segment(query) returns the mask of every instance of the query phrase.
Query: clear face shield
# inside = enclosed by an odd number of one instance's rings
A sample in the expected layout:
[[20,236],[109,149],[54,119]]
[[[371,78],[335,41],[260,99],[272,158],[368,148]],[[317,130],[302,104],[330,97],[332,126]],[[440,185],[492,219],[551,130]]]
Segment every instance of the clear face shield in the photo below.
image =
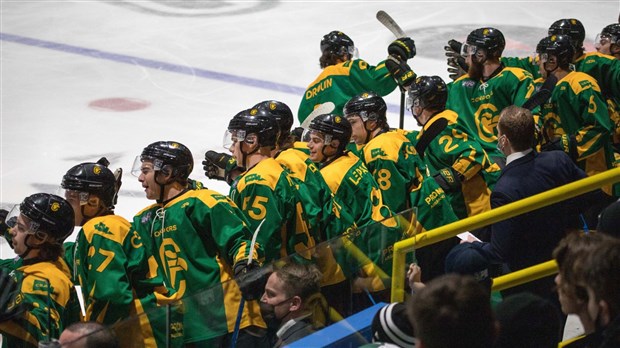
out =
[[74,202],[79,203],[79,207],[87,204],[90,194],[87,192],[83,192],[75,190],[67,189],[60,187],[57,191],[57,195],[61,197],[64,197],[68,202],[72,203]]
[[598,50],[602,47],[608,44],[613,44],[617,42],[612,42],[612,38],[607,34],[599,33],[596,37],[594,43],[595,48]]
[[144,162],[139,154],[135,159],[132,167],[131,174],[136,177],[138,177],[142,174],[147,174],[152,171],[158,171],[162,170],[163,166],[163,161],[159,160],[160,159],[146,158]]
[[464,43],[461,48],[461,50],[460,54],[465,58],[471,55],[473,55],[477,53],[478,52],[478,48],[476,46],[465,43]]
[[359,57],[359,53],[358,49],[354,46],[350,46],[348,49],[348,51],[351,57],[351,60],[358,59]]
[[18,233],[24,233],[34,235],[41,240],[46,240],[48,234],[40,230],[40,224],[33,221],[24,215],[21,214],[21,204],[16,204],[9,212],[6,217],[6,223],[11,229],[15,228]]
[[410,111],[414,117],[415,117],[419,116],[415,114],[413,108],[416,107],[420,106],[420,101],[419,97],[416,93],[412,93],[413,89],[407,94],[406,103],[406,109]]

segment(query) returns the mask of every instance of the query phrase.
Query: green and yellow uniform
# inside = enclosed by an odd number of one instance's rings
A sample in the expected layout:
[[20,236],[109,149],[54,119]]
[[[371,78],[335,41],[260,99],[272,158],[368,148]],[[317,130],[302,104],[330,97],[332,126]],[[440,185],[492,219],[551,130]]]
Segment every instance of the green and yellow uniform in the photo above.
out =
[[[157,270],[150,271],[149,265],[155,262],[137,231],[130,231],[131,225],[125,218],[115,215],[107,215],[92,218],[82,226],[73,249],[73,280],[80,285],[85,304],[85,321],[95,321],[109,326],[129,317],[142,316],[141,321],[129,322],[115,330],[121,341],[131,341],[141,337],[145,347],[165,346],[166,323],[161,315],[155,315],[151,319],[148,310],[177,300],[174,296],[167,298],[175,292],[165,287],[163,277],[157,274]],[[182,346],[182,333],[177,333],[176,337],[171,337],[171,343],[177,346]]]
[[25,260],[13,272],[15,280],[20,284],[20,288],[17,302],[25,307],[25,311],[21,314],[14,318],[0,323],[0,331],[3,335],[2,343],[3,347],[37,347],[39,341],[48,341],[54,338],[58,338],[67,323],[63,322],[66,307],[70,303],[73,285],[70,279],[69,269],[64,261],[60,258],[55,261],[38,261],[34,259]]
[[538,54],[535,58],[531,57],[520,58],[520,57],[500,57],[500,63],[507,67],[513,67],[520,68],[528,72],[532,75],[535,80],[541,77],[540,71],[538,63]]
[[[612,167],[614,159],[611,143],[611,132],[612,128],[606,104],[602,96],[597,82],[589,75],[579,72],[570,72],[556,84],[549,103],[543,105],[543,114],[544,132],[549,139],[560,137],[566,151],[586,173],[589,176],[602,172]],[[602,189],[611,196],[611,188],[607,186]]]
[[423,158],[431,176],[435,175],[440,170],[449,169],[454,173],[458,173],[460,181],[460,188],[446,192],[453,210],[458,218],[463,219],[490,210],[490,197],[491,191],[500,175],[500,167],[491,161],[479,143],[459,121],[459,117],[453,110],[445,110],[429,119],[417,136],[418,141],[431,127],[443,126],[440,123],[445,122],[445,126],[429,143],[424,151]]
[[335,109],[331,111],[337,114],[342,114],[342,110],[347,101],[355,95],[364,91],[373,91],[382,96],[388,95],[398,86],[387,69],[383,61],[376,66],[369,65],[366,61],[359,59],[351,60],[324,68],[320,74],[307,88],[302,99],[298,112],[298,119],[301,124],[318,105],[328,102],[334,103]]
[[[257,257],[258,249],[250,250],[251,234],[243,214],[229,198],[211,190],[204,189],[186,191],[167,202],[154,204],[140,211],[133,219],[132,229],[138,232],[144,244],[149,247],[158,267],[164,272],[166,283],[176,290],[176,295],[183,298],[184,312],[184,340],[185,344],[217,338],[233,331],[241,299],[241,293],[233,277],[232,267],[238,262],[245,262],[251,252]],[[253,325],[265,328],[256,301],[248,301],[245,305],[240,325],[241,329]],[[128,236],[134,237],[133,230]]]
[[532,75],[523,69],[506,67],[501,70],[498,74],[486,81],[476,81],[470,78],[467,74],[448,85],[449,91],[446,109],[453,110],[459,115],[459,119],[478,140],[491,159],[496,157],[501,158],[506,157],[496,148],[497,142],[497,126],[500,112],[506,107],[512,105],[522,106],[535,90]]
[[265,158],[237,178],[236,183],[231,186],[230,197],[241,210],[247,219],[251,231],[255,231],[261,225],[256,241],[265,249],[265,263],[295,254],[310,261],[310,253],[308,249],[314,247],[315,242],[309,230],[306,214],[301,200],[295,188],[295,184],[284,168],[274,158]]

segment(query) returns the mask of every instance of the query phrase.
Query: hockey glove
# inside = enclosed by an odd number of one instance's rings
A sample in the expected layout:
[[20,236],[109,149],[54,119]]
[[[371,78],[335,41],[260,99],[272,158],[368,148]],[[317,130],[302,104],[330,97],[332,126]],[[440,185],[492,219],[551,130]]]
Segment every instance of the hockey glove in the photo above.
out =
[[210,150],[205,153],[205,159],[202,163],[205,174],[208,178],[213,179],[226,181],[230,185],[233,180],[239,173],[243,172],[243,168],[237,166],[235,158],[225,153],[219,153]]
[[404,60],[400,60],[400,59],[394,56],[389,56],[385,62],[386,67],[399,86],[405,89],[409,87],[415,80],[416,76],[414,73]]
[[197,190],[206,189],[206,188],[202,182],[190,178],[186,179],[188,180],[187,188],[191,190]]
[[7,223],[6,218],[8,214],[8,211],[4,209],[0,209],[0,235],[2,235],[7,241],[10,247],[13,248],[12,241],[12,237],[9,232],[10,228]]
[[574,136],[569,136],[565,134],[560,137],[554,139],[547,143],[542,145],[541,148],[542,151],[552,151],[557,150],[562,151],[569,155],[569,156],[573,161],[577,161],[578,154],[577,150],[576,143]]
[[391,43],[388,47],[388,55],[401,57],[399,58],[405,61],[412,58],[416,55],[416,48],[414,40],[408,37],[404,37],[396,40]]
[[267,279],[267,273],[265,269],[261,268],[258,263],[253,263],[248,265],[246,260],[244,260],[236,263],[233,268],[234,269],[235,279],[242,293],[243,298],[247,301],[255,300],[259,300],[263,294]]
[[462,43],[453,39],[449,40],[447,46],[444,46],[445,54],[447,58],[449,77],[453,80],[457,79],[468,71],[468,66],[465,61],[465,58],[460,54],[462,45]]
[[435,175],[434,173],[433,178],[445,192],[456,192],[461,190],[461,184],[460,173],[459,173],[451,167],[447,167],[440,170]]
[[9,270],[1,267],[0,272],[0,322],[11,320],[22,313],[25,309],[22,301],[23,297],[20,293],[20,286],[16,279],[11,275]]

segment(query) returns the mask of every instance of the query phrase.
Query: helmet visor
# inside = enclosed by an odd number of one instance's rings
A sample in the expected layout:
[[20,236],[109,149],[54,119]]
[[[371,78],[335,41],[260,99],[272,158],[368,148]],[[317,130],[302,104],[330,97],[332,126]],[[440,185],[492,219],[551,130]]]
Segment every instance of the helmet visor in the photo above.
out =
[[472,45],[465,43],[464,43],[461,48],[461,52],[460,52],[463,57],[467,57],[467,56],[475,54],[478,50],[477,46]]
[[599,49],[603,46],[610,43],[614,43],[616,42],[612,42],[612,38],[607,34],[599,33],[596,37],[594,42],[595,48]]
[[64,198],[71,203],[77,202],[81,206],[87,204],[90,193],[71,189],[66,189],[59,187],[56,194],[57,195]]
[[138,177],[142,174],[147,174],[151,171],[157,171],[161,170],[163,166],[163,162],[160,159],[146,158],[137,155],[132,166],[131,174],[136,177]]
[[15,204],[9,212],[6,217],[6,224],[11,228],[16,228],[18,232],[30,234],[35,235],[39,231],[40,225],[21,213],[21,204]]
[[235,130],[226,130],[223,139],[223,146],[226,150],[231,149],[229,148],[235,144],[233,143],[244,141],[246,137],[246,132],[247,131],[243,130],[233,129]]

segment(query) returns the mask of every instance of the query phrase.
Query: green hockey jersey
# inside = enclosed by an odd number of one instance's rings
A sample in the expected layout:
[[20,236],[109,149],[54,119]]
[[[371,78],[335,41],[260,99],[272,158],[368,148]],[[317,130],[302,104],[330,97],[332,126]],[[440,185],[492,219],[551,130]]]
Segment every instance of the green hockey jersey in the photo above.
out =
[[[184,342],[189,343],[206,340],[233,332],[242,293],[233,278],[232,267],[238,262],[245,262],[252,251],[255,260],[260,256],[258,245],[253,251],[249,250],[251,234],[243,214],[229,198],[211,190],[203,189],[186,191],[175,198],[162,204],[154,204],[140,211],[133,219],[132,229],[138,232],[145,245],[149,247],[158,267],[164,272],[166,284],[175,289],[178,297],[182,297],[185,310],[184,317]],[[248,301],[244,308],[240,328],[252,325],[265,327],[256,301]]]
[[332,112],[336,114],[342,114],[344,105],[348,102],[350,98],[364,91],[373,91],[382,96],[388,95],[398,86],[387,69],[384,62],[381,62],[376,66],[369,65],[366,61],[359,59],[351,60],[324,68],[320,74],[307,88],[302,99],[298,112],[298,119],[301,124],[315,108],[323,103],[330,102],[334,104],[335,108]]
[[506,157],[496,148],[497,142],[497,125],[500,112],[506,107],[512,105],[522,106],[535,90],[532,75],[523,69],[517,68],[503,68],[500,72],[485,82],[473,80],[466,74],[448,85],[449,91],[446,108],[454,111],[459,115],[459,119],[478,140],[491,159],[497,157],[502,158]]
[[432,117],[423,127],[417,137],[417,141],[433,127],[443,127],[441,131],[430,141],[424,151],[423,157],[431,176],[435,175],[439,171],[446,168],[451,168],[460,175],[461,183],[460,189],[446,192],[451,205],[457,217],[463,219],[490,210],[490,194],[500,174],[500,167],[491,161],[479,143],[459,121],[459,117],[453,110],[446,110]]

